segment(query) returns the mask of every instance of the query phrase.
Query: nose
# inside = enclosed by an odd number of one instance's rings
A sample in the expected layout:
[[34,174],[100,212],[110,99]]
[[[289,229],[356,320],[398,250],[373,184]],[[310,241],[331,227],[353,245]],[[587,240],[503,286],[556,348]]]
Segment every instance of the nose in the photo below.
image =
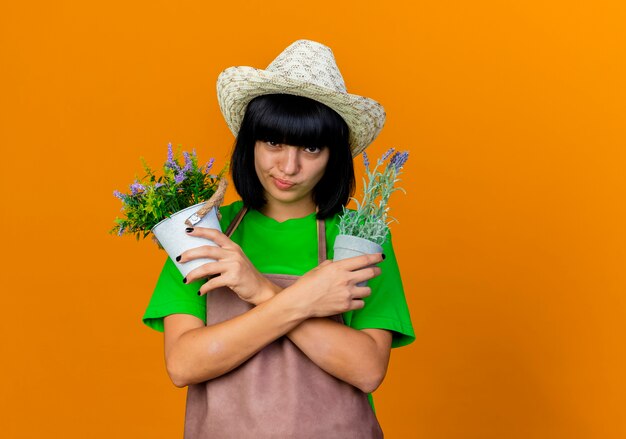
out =
[[280,171],[287,175],[292,175],[297,174],[300,168],[299,157],[299,152],[300,148],[293,146],[288,146],[283,149],[283,153],[280,158],[279,167]]

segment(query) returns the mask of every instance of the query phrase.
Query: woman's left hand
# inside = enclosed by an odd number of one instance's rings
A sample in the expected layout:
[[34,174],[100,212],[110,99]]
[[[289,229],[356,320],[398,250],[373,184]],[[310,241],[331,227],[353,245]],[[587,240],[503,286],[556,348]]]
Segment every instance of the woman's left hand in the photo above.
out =
[[252,304],[257,305],[269,299],[279,292],[279,288],[260,273],[249,260],[240,247],[223,233],[215,229],[195,227],[188,235],[208,239],[214,242],[217,246],[207,245],[194,248],[182,253],[178,262],[182,263],[199,258],[210,258],[215,260],[199,267],[191,271],[186,278],[186,284],[202,278],[211,277],[200,289],[199,294],[205,294],[211,290],[225,286],[231,289],[243,300]]

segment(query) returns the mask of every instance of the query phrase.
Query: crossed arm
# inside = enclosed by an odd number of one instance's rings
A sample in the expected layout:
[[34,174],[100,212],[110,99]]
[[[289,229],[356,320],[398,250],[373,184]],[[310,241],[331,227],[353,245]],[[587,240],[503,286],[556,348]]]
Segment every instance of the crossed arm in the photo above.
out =
[[237,245],[220,232],[208,229],[196,228],[191,234],[213,240],[219,247],[205,246],[190,250],[181,255],[181,263],[200,257],[208,257],[218,260],[192,271],[187,277],[187,282],[217,274],[200,289],[201,295],[220,286],[228,286],[244,300],[255,305],[253,309],[235,318],[218,324],[207,326],[196,316],[176,314],[165,317],[165,355],[168,372],[175,385],[181,387],[217,377],[235,368],[277,338],[286,335],[316,364],[330,374],[366,392],[371,392],[379,386],[387,371],[392,335],[386,330],[372,329],[356,330],[324,317],[364,307],[363,298],[370,294],[369,287],[358,287],[356,283],[376,277],[381,270],[373,265],[383,260],[380,254],[368,255],[337,262],[328,261],[306,274],[290,287],[282,290],[258,273]]

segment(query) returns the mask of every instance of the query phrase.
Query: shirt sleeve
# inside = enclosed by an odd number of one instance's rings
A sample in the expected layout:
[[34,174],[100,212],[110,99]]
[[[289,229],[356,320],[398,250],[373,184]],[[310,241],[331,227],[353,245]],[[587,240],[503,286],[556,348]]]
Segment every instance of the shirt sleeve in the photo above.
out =
[[405,296],[400,272],[391,241],[391,234],[383,246],[383,252],[387,258],[379,264],[382,274],[367,282],[372,291],[370,296],[364,299],[365,306],[361,309],[344,313],[344,320],[347,325],[356,329],[383,329],[391,331],[393,336],[392,347],[399,347],[407,345],[414,341],[415,336]]
[[[182,283],[183,277],[172,260],[168,257],[163,267],[151,298],[142,320],[147,326],[160,332],[164,331],[163,317],[173,314],[189,314],[197,317],[206,323],[206,295],[198,296],[197,293],[204,281],[203,279],[187,284]],[[242,205],[241,200],[230,205],[220,207],[221,217],[220,223],[222,230],[226,228]]]
[[164,265],[156,285],[152,296],[142,320],[147,326],[160,332],[164,332],[164,325],[163,321],[164,317],[173,314],[189,314],[197,317],[206,323],[206,296],[198,296],[197,292],[202,285],[202,279],[185,285],[182,282],[183,277],[172,260],[168,257]]

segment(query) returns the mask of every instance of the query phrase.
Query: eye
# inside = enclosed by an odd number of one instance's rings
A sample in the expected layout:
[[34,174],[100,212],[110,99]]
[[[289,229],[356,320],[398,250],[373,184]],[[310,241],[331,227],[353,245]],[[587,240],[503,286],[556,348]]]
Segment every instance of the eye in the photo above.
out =
[[265,142],[267,143],[267,144],[273,147],[279,146],[281,144],[278,142],[273,141],[269,140]]
[[316,154],[320,153],[322,149],[320,147],[314,146],[303,147],[304,151],[305,151],[312,154]]

